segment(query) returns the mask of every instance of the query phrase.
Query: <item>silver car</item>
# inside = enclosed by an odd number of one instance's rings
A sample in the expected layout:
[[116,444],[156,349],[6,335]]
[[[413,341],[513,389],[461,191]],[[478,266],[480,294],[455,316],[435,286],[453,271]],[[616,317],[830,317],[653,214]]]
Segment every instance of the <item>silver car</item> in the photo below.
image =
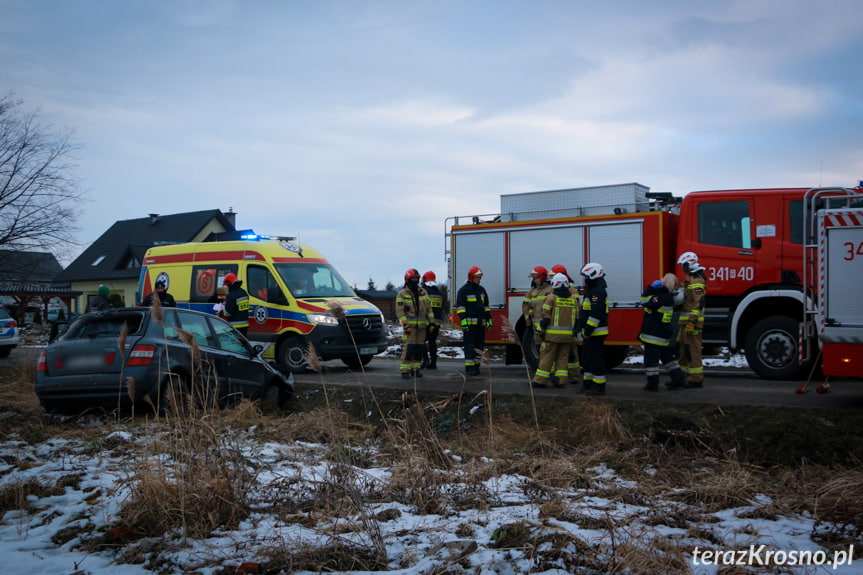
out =
[[0,308],[0,357],[8,357],[13,349],[19,344],[20,340],[18,324],[16,320],[11,317],[5,309]]

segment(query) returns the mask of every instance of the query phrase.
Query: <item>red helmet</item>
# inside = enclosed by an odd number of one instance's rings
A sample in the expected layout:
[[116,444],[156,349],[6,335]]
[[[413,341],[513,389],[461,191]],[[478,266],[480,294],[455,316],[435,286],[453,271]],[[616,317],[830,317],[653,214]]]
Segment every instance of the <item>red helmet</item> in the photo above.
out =
[[556,274],[560,273],[568,276],[568,272],[565,266],[561,264],[556,264],[558,265],[553,266],[551,272],[552,270],[552,273]]
[[548,271],[542,266],[537,266],[533,268],[530,274],[531,277],[535,275],[539,280],[543,282],[547,281],[548,277]]
[[428,271],[423,274],[422,278],[422,282],[436,281],[436,276],[434,272],[432,271]]
[[237,276],[233,273],[229,273],[224,277],[223,281],[223,285],[228,286],[232,285],[236,280],[237,282]]
[[483,273],[480,267],[474,266],[468,270],[468,281],[473,281],[477,276],[482,277]]
[[404,276],[405,282],[407,282],[415,278],[418,280],[420,276],[419,272],[415,269],[411,268],[406,271]]

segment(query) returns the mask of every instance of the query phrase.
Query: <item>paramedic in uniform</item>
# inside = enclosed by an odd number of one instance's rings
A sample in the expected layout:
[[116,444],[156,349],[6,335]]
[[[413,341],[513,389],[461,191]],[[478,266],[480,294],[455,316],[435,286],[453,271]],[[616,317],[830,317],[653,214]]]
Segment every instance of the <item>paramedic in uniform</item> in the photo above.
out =
[[456,311],[459,318],[464,340],[465,375],[479,375],[480,360],[477,352],[484,350],[486,331],[492,327],[492,322],[488,297],[486,290],[480,284],[483,273],[479,267],[474,266],[469,269],[467,282],[458,290],[456,300]]
[[396,299],[396,313],[403,332],[403,341],[400,365],[400,372],[403,379],[410,379],[412,375],[416,377],[422,377],[421,366],[426,343],[427,331],[430,322],[434,319],[428,294],[423,288],[419,286],[420,278],[419,272],[415,269],[410,269],[405,272],[405,283],[403,289],[398,292]]
[[607,286],[604,269],[599,263],[591,262],[581,268],[580,274],[583,276],[586,290],[583,299],[576,329],[581,333],[583,341],[583,350],[584,378],[582,392],[591,395],[604,395],[606,390],[606,365],[604,353],[604,343],[608,333],[608,315]]
[[[685,388],[703,388],[704,372],[702,358],[702,342],[706,288],[706,276],[704,272],[705,268],[699,264],[697,253],[691,252],[684,252],[678,259],[677,263],[681,265],[686,275],[686,279],[680,284],[684,291],[684,298],[679,320],[678,342],[680,343],[680,365],[686,375]],[[669,386],[673,388],[680,386]]]
[[233,273],[228,273],[223,280],[223,285],[228,286],[228,293],[225,300],[222,316],[236,329],[246,337],[249,325],[249,319],[250,303],[248,293],[242,287],[242,280],[237,279],[237,276]]
[[546,387],[554,368],[555,387],[564,387],[569,378],[568,360],[574,336],[574,330],[578,314],[576,302],[571,293],[568,277],[563,274],[555,274],[551,282],[552,292],[544,299],[538,337],[541,342],[540,353],[540,361],[532,383],[536,387]]
[[428,271],[423,274],[422,279],[421,287],[427,292],[431,306],[432,313],[434,318],[428,326],[426,342],[426,348],[424,354],[423,362],[421,367],[429,369],[437,369],[436,365],[437,359],[437,338],[439,334],[443,318],[444,308],[444,301],[443,294],[436,282],[436,274],[432,271]]

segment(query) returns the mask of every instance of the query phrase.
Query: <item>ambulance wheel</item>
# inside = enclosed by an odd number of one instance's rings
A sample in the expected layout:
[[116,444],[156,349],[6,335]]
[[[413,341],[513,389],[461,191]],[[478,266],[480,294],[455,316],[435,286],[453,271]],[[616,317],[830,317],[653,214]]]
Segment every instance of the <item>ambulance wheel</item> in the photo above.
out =
[[285,370],[295,373],[301,373],[307,369],[306,354],[308,346],[301,336],[288,336],[279,346],[277,352],[277,363]]
[[358,357],[355,355],[350,355],[352,356],[342,358],[343,363],[352,369],[359,369],[364,366],[365,366],[372,360],[373,356],[371,355],[362,355]]
[[798,336],[799,322],[789,316],[770,316],[759,321],[748,331],[744,343],[745,355],[750,368],[761,377],[767,379],[793,379],[798,378],[808,373],[809,365],[798,365]]
[[533,371],[538,367],[540,354],[540,342],[535,339],[533,329],[525,329],[522,339],[522,348],[525,362]]

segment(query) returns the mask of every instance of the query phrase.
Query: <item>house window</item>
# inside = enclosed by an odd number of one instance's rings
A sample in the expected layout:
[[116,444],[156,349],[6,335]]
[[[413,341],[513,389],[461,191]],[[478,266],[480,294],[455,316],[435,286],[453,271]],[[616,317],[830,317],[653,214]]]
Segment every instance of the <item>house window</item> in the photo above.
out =
[[101,255],[96,260],[92,261],[94,262],[90,265],[94,267],[99,265],[105,258],[106,257],[105,255]]

